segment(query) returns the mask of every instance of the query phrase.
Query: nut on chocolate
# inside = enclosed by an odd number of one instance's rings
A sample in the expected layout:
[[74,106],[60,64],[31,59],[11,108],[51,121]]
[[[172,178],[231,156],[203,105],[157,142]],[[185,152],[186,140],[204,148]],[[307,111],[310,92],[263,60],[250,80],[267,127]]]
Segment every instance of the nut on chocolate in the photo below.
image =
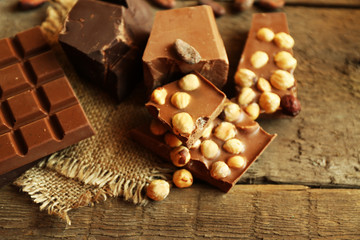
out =
[[299,99],[292,95],[286,95],[281,98],[281,102],[280,104],[282,108],[283,112],[289,115],[294,116],[298,115],[301,110],[301,105]]
[[201,61],[201,56],[199,52],[196,49],[186,42],[180,39],[176,39],[174,45],[176,51],[179,57],[184,61],[189,64],[195,64]]

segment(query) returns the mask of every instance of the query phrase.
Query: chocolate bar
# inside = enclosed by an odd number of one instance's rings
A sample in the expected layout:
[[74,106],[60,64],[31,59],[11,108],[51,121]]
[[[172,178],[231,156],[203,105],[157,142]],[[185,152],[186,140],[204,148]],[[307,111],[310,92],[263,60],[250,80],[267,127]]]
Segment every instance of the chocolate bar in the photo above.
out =
[[[190,161],[183,167],[188,170],[197,178],[205,181],[225,192],[229,191],[251,165],[266,148],[276,136],[267,133],[254,121],[249,118],[240,108],[236,103],[227,103],[221,117],[222,119],[216,118],[205,135],[200,138],[198,142],[189,149],[190,157]],[[161,135],[154,135],[148,125],[144,125],[130,131],[133,139],[162,158],[167,160],[171,160],[171,153],[177,149],[176,145],[171,145],[166,139],[167,133],[166,132]]]
[[[153,27],[143,56],[144,76],[145,85],[149,93],[154,89],[182,76],[193,71],[197,71],[219,88],[225,85],[227,80],[229,65],[228,60],[223,41],[219,33],[211,7],[203,5],[203,6],[190,7],[161,11],[157,12],[155,18]],[[197,63],[191,64],[184,61],[177,54],[174,46],[176,39],[181,39],[198,51],[202,59]]]
[[63,31],[60,33],[59,40],[66,54],[80,76],[102,87],[119,101],[125,97],[142,77],[141,66],[141,56],[151,29],[152,21],[152,14],[147,4],[142,0],[132,0],[120,1],[116,4],[101,1],[89,0],[83,0],[77,2],[70,12],[66,21]]
[[255,120],[259,115],[262,117],[280,116],[289,115],[294,116],[298,114],[301,108],[300,103],[297,98],[297,83],[293,75],[297,62],[293,55],[292,48],[294,44],[294,39],[290,36],[285,13],[261,13],[253,15],[251,28],[236,72],[234,78],[237,85],[238,95],[235,101],[240,104],[247,113]]
[[165,125],[167,129],[171,131],[188,147],[192,146],[197,139],[199,139],[203,132],[208,126],[221,112],[225,103],[226,97],[224,93],[219,90],[210,82],[198,73],[194,72],[185,76],[177,81],[169,83],[154,90],[151,96],[151,100],[146,105],[147,108],[152,116],[157,119]]
[[47,43],[39,27],[37,27],[17,34],[14,38],[7,38],[0,40],[0,167],[0,174],[4,174],[73,144],[95,134],[68,81],[54,54]]

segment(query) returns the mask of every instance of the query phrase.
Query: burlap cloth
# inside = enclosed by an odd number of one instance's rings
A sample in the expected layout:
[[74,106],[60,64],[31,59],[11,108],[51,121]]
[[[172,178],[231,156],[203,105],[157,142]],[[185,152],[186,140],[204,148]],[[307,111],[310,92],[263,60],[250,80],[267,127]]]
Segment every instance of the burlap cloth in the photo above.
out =
[[[59,216],[71,224],[67,212],[72,209],[87,205],[91,205],[95,202],[102,201],[109,197],[119,196],[136,204],[146,204],[147,200],[144,193],[145,186],[155,178],[169,179],[169,173],[173,171],[172,166],[166,164],[131,140],[127,134],[130,129],[149,120],[149,115],[144,106],[144,91],[140,84],[130,96],[120,104],[116,104],[106,93],[92,85],[78,78],[58,44],[54,44],[55,51],[92,125],[96,131],[96,135],[54,154],[43,160],[36,166],[26,172],[13,183],[30,195],[34,202],[41,204],[40,209]],[[49,8],[48,13],[48,18],[42,26],[45,31],[52,39],[56,39],[56,34],[61,27],[59,24],[75,1],[71,0],[55,0]]]

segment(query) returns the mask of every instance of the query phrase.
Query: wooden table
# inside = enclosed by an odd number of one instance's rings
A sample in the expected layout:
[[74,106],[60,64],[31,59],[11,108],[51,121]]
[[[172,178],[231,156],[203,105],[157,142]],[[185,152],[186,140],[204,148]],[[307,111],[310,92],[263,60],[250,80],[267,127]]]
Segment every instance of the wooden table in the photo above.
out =
[[[150,203],[147,207],[135,206],[120,199],[109,199],[92,207],[83,207],[69,213],[73,225],[68,226],[61,220],[44,212],[39,211],[39,205],[33,203],[29,196],[10,184],[0,189],[0,239],[54,239],[58,238],[81,239],[108,239],[112,237],[124,239],[169,239],[183,237],[200,239],[204,238],[219,239],[225,238],[242,239],[360,239],[360,77],[360,2],[355,0],[300,1],[290,0],[284,10],[287,14],[291,33],[296,42],[294,53],[299,63],[294,75],[299,83],[299,97],[304,108],[299,116],[294,119],[260,121],[261,125],[271,133],[278,133],[278,137],[242,178],[239,184],[226,195],[205,184],[199,183],[188,189],[173,189],[166,201]],[[224,40],[230,63],[230,81],[234,73],[244,45],[249,27],[252,13],[262,11],[258,8],[254,8],[244,13],[236,14],[230,11],[231,1],[221,3],[227,7],[229,14],[216,20]],[[20,31],[41,23],[45,15],[46,6],[27,12],[20,12],[15,9],[16,0],[0,1],[0,38],[11,36]],[[178,7],[194,5],[195,1],[178,1]]]

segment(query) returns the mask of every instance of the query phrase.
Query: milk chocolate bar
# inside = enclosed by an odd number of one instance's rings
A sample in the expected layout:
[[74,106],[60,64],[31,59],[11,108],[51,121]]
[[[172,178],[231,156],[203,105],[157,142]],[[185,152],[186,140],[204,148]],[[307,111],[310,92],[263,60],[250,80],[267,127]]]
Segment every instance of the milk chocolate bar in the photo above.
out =
[[254,120],[260,115],[262,117],[269,117],[289,115],[294,116],[298,114],[301,108],[300,103],[297,98],[297,83],[293,74],[297,62],[293,55],[292,48],[294,44],[294,39],[290,36],[285,13],[259,13],[253,15],[251,28],[234,78],[237,85],[238,95],[235,99]]
[[14,38],[7,38],[0,40],[0,167],[0,174],[4,174],[73,144],[95,134],[68,81],[54,54],[47,43],[39,27],[37,27],[17,34]]
[[194,71],[194,73],[189,74],[178,80],[167,84],[154,90],[151,96],[151,100],[146,105],[147,108],[152,116],[162,122],[167,129],[171,131],[188,147],[192,146],[195,141],[200,138],[204,131],[208,126],[221,112],[225,103],[226,98],[225,94],[218,89],[210,82],[198,73]]
[[[244,173],[266,148],[276,136],[266,133],[256,122],[252,120],[234,103],[227,103],[224,111],[221,115],[222,118],[216,118],[207,131],[192,148],[189,149],[190,155],[190,161],[183,167],[187,169],[197,178],[205,181],[227,193],[237,182]],[[167,160],[171,160],[171,152],[175,149],[165,142],[167,132],[162,135],[154,135],[148,125],[144,125],[130,131],[132,138],[139,143],[159,156]]]
[[[158,86],[161,86],[187,73],[194,71],[198,72],[213,83],[216,87],[220,88],[226,83],[228,74],[229,64],[223,41],[219,33],[212,10],[210,6],[198,6],[194,7],[188,7],[157,12],[155,18],[153,27],[142,59],[144,68],[144,81],[149,93]],[[176,52],[174,46],[176,39],[180,39],[187,43],[199,52],[201,59],[198,63],[190,64],[182,60]]]
[[119,101],[125,97],[142,77],[141,56],[151,29],[152,23],[152,14],[147,4],[142,0],[131,0],[117,1],[118,4],[92,0],[83,0],[77,2],[70,12],[67,19],[63,30],[59,37],[59,41],[68,57],[74,66],[79,75],[88,80],[100,86],[112,95]]

